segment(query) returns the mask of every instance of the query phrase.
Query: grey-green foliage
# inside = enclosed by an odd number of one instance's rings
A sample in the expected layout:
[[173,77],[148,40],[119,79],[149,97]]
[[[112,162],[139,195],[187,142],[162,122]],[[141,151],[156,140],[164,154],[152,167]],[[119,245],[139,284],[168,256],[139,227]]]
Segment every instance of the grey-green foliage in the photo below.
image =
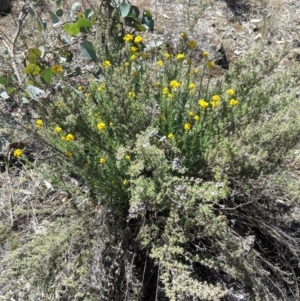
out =
[[[89,252],[89,241],[85,241],[88,229],[84,228],[81,223],[83,219],[79,219],[69,222],[57,222],[44,227],[44,233],[32,236],[28,242],[19,245],[15,250],[11,250],[4,259],[2,263],[3,268],[0,279],[0,287],[5,287],[8,296],[15,297],[21,292],[26,295],[28,299],[33,298],[34,295],[47,294],[50,300],[66,300],[68,295],[72,296],[73,300],[83,300],[76,297],[81,290],[85,276],[88,272]],[[23,288],[19,281],[23,284]]]
[[[186,298],[197,297],[207,300],[216,300],[225,294],[221,282],[208,283],[206,279],[196,272],[193,267],[198,264],[204,268],[213,271],[225,271],[234,277],[240,275],[235,266],[227,263],[236,261],[243,253],[238,242],[230,232],[224,215],[215,215],[214,204],[222,199],[227,198],[230,191],[227,179],[216,169],[214,179],[207,181],[200,178],[194,178],[172,175],[172,162],[167,159],[163,150],[166,142],[162,141],[156,146],[149,143],[151,133],[155,133],[155,129],[150,129],[138,137],[135,150],[136,160],[131,167],[131,186],[130,213],[129,218],[140,218],[144,221],[141,226],[137,237],[141,248],[151,248],[150,257],[156,262],[159,267],[160,280],[164,286],[166,296],[172,300],[178,300],[176,296],[180,295],[181,300]],[[152,171],[152,176],[147,175],[141,176],[143,170]],[[147,219],[147,213],[153,216],[153,223]],[[209,251],[206,246],[206,243],[210,245]]]

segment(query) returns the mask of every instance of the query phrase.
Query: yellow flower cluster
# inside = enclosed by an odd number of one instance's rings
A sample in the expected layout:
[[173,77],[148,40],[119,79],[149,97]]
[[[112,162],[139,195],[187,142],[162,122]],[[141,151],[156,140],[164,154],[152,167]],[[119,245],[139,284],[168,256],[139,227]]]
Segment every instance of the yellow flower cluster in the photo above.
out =
[[60,133],[62,130],[63,129],[59,126],[56,126],[55,129],[54,129],[56,133]]
[[209,61],[208,60],[207,65],[209,68],[213,68],[215,65],[213,61]]
[[70,134],[67,134],[65,138],[67,141],[74,141],[75,137],[74,139],[74,135]]
[[13,153],[14,157],[19,158],[21,157],[23,153],[22,149],[18,149],[20,148],[16,149],[15,149]]
[[131,42],[133,40],[133,36],[130,34],[126,34],[123,38],[125,42]]
[[182,87],[181,86],[181,85],[178,81],[174,80],[173,79],[170,83],[170,87],[173,89]]
[[161,61],[157,61],[156,64],[158,67],[162,67],[163,65],[163,61],[159,60]]
[[133,46],[130,47],[131,52],[137,52],[139,49],[137,47]]
[[128,93],[128,97],[131,98],[135,98],[136,96],[135,92],[132,91]]
[[130,59],[131,61],[135,61],[137,58],[137,56],[135,55],[131,55]]
[[67,157],[71,157],[72,155],[73,154],[69,151],[66,151],[65,154]]
[[191,90],[196,88],[194,87],[196,87],[194,83],[190,83],[192,84],[189,84],[189,89]]
[[198,102],[199,106],[203,109],[206,109],[209,105],[209,103],[203,99],[200,99]]
[[202,57],[205,58],[207,58],[209,54],[207,51],[203,51],[202,53]]
[[168,59],[172,56],[168,53],[165,53],[164,55],[166,59]]
[[110,67],[111,65],[110,61],[107,60],[103,62],[103,66],[106,68]]
[[231,106],[235,106],[238,105],[239,101],[236,99],[231,99],[229,102],[230,107]]
[[51,67],[52,72],[55,73],[60,73],[64,70],[63,69],[61,65],[55,65]]
[[167,137],[169,138],[167,139],[171,139],[170,140],[174,138],[174,135],[171,133],[169,133]]
[[226,91],[229,96],[233,96],[235,93],[235,91],[233,89],[229,89]]
[[181,34],[180,32],[180,37],[183,39],[187,39],[188,38],[188,34],[186,32],[182,32]]
[[215,108],[219,106],[220,96],[216,95],[213,95],[212,98],[211,103],[213,108],[214,107]]
[[178,54],[176,58],[178,59],[176,60],[182,61],[184,58],[185,57],[184,54],[180,53],[181,54]]
[[103,131],[104,130],[106,126],[105,123],[101,122],[102,123],[98,123],[97,127],[99,131]]
[[191,42],[190,40],[188,44],[189,48],[194,49],[196,46],[196,41],[195,40],[191,40]]
[[123,38],[124,41],[126,42],[130,42],[134,41],[134,43],[138,44],[142,42],[143,38],[140,36],[136,36],[134,39],[133,35],[130,34],[126,34]]
[[189,131],[191,128],[191,124],[188,122],[187,121],[184,125],[184,129],[185,131]]
[[136,36],[134,40],[135,43],[138,44],[142,42],[143,38],[140,36]]
[[165,95],[169,93],[169,89],[166,87],[162,89],[162,94]]
[[106,163],[106,159],[102,157],[99,159],[100,164],[102,164],[102,165]]
[[36,121],[36,125],[37,129],[40,129],[43,125],[43,120],[39,119],[37,120]]

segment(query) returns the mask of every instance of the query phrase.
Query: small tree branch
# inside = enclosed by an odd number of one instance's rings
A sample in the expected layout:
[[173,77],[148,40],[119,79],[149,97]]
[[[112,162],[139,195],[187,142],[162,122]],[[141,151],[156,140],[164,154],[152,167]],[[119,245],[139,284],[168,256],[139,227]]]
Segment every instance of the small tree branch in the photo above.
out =
[[9,40],[2,37],[2,40],[9,53],[11,58],[11,62],[14,73],[17,78],[19,85],[23,84],[22,83],[22,79],[19,72],[16,62],[15,53],[17,40],[20,34],[22,27],[23,22],[25,19],[28,13],[28,9],[24,6],[18,18],[17,23],[17,30],[12,41]]

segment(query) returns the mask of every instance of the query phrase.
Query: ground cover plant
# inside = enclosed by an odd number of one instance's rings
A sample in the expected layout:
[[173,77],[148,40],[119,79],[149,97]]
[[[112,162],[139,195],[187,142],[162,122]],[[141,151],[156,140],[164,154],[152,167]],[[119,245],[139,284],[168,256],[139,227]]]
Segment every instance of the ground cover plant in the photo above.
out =
[[[231,300],[242,294],[244,300],[297,300],[299,275],[298,234],[281,219],[288,205],[277,208],[275,200],[286,193],[279,167],[285,155],[297,146],[300,126],[295,108],[299,101],[296,94],[300,70],[298,62],[288,72],[277,67],[288,51],[288,45],[275,55],[259,59],[264,45],[232,64],[223,76],[216,77],[216,66],[210,53],[204,49],[197,53],[197,43],[186,31],[180,34],[176,50],[169,49],[166,43],[149,49],[144,32],[155,30],[151,11],[145,10],[140,17],[139,8],[126,2],[118,3],[102,1],[100,6],[81,9],[75,4],[67,11],[58,0],[56,11],[49,14],[53,25],[59,24],[61,18],[68,18],[59,29],[48,32],[45,21],[37,18],[37,27],[44,39],[42,44],[29,48],[26,55],[26,64],[22,70],[12,65],[22,86],[17,89],[13,78],[5,74],[0,76],[8,101],[13,94],[24,114],[3,113],[3,118],[17,122],[29,136],[42,143],[48,156],[40,166],[49,187],[55,186],[67,193],[62,206],[54,204],[53,212],[39,204],[34,212],[47,217],[48,222],[31,237],[20,243],[12,238],[17,222],[1,226],[1,240],[11,249],[3,259],[0,283],[6,298],[21,297],[26,301],[35,296],[49,300]],[[8,175],[10,160],[16,160],[25,170],[34,168],[34,159],[29,157],[23,144],[10,145],[10,153],[4,159]],[[86,69],[75,62],[83,57],[92,66]],[[37,7],[32,3],[26,12],[36,18]],[[14,215],[26,216],[19,206],[15,206]],[[12,213],[10,203],[2,208]],[[264,189],[266,180],[273,189]],[[80,51],[75,51],[72,45],[79,46]]]

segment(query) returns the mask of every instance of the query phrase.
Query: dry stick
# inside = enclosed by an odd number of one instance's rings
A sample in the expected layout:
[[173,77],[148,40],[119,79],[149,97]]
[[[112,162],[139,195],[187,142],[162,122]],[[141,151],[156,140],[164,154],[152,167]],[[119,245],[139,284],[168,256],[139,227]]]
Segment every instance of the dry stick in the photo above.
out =
[[18,18],[17,29],[17,30],[14,37],[12,42],[8,41],[12,44],[11,45],[7,45],[9,44],[3,39],[3,42],[9,53],[11,58],[12,66],[13,69],[18,81],[19,85],[23,84],[22,83],[22,80],[18,70],[15,57],[15,53],[16,43],[21,31],[23,22],[26,17],[28,13],[28,11],[25,6],[24,6]]

